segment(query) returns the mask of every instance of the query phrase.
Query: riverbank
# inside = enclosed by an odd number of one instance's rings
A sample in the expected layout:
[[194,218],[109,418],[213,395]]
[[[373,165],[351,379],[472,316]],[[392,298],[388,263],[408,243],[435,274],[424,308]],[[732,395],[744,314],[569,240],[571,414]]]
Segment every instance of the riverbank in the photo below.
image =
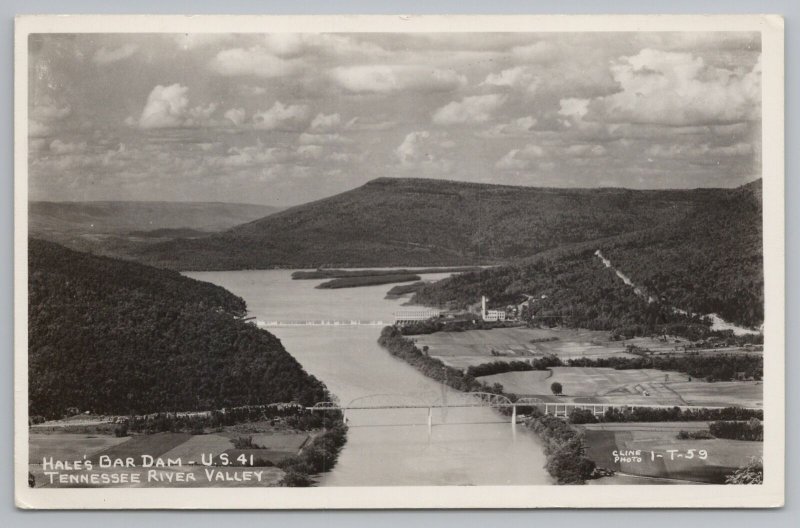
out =
[[[566,420],[543,414],[537,407],[517,409],[530,415],[524,424],[538,435],[544,444],[547,457],[545,468],[558,484],[583,484],[588,480],[612,474],[620,468],[618,456],[614,465],[606,463],[613,458],[611,452],[625,452],[630,443],[632,426],[625,427],[613,434],[593,431],[590,426],[581,425],[601,422],[628,423],[677,421],[681,423],[714,420],[756,420],[758,426],[763,418],[763,410],[732,407],[721,409],[688,409],[684,411],[677,408],[652,409],[641,407],[624,409],[610,408],[599,418],[591,411],[575,409]],[[649,449],[654,460],[662,460],[660,464],[641,464],[643,475],[685,479],[687,483],[710,482],[721,483],[738,468],[745,466],[750,458],[762,456],[762,442],[742,442],[740,438],[727,440],[707,432],[707,436],[697,438],[688,433],[682,436],[673,435],[667,439],[662,432],[645,439],[633,434],[637,440],[635,452],[641,453]],[[534,372],[538,368],[545,369],[550,368],[549,362],[562,363],[555,357],[534,360],[542,365],[492,363],[477,369],[473,367],[462,370],[445,365],[441,360],[428,355],[426,346],[421,351],[411,338],[405,336],[399,328],[385,327],[378,343],[393,355],[408,362],[424,374],[465,392],[484,391],[504,395],[513,401],[517,401],[517,393],[508,393],[500,383],[489,384],[474,375],[497,366],[502,371],[516,367],[520,370]],[[717,448],[724,461],[699,462],[690,454],[680,454],[681,467],[677,469],[675,464],[664,464],[663,458],[683,436],[690,439],[701,440]],[[742,427],[734,423],[729,426],[717,425],[715,430],[724,431],[729,435],[739,435],[748,440],[755,435],[751,432],[738,432]],[[637,465],[626,466],[626,473],[637,474]],[[711,366],[717,365],[716,357],[712,357]],[[692,366],[698,367],[696,358],[692,358]],[[592,380],[590,375],[583,383]],[[604,467],[597,468],[601,461]]]

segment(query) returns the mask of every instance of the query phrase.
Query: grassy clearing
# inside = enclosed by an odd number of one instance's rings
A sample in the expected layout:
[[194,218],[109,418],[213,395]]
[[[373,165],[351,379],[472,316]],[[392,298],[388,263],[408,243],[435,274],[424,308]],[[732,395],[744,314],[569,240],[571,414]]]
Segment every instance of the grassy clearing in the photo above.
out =
[[[542,395],[553,401],[562,402],[674,405],[742,406],[759,407],[763,402],[763,385],[759,382],[708,382],[701,380],[686,381],[686,374],[651,369],[619,370],[604,368],[554,367],[549,371],[535,371],[511,372],[480,377],[479,380],[489,384],[500,383],[507,392],[523,395]],[[564,395],[555,399],[550,399],[551,392],[550,385],[555,382],[561,383]]]
[[29,464],[41,464],[43,457],[52,457],[56,460],[81,460],[85,456],[90,457],[96,453],[130,441],[130,437],[119,438],[105,435],[99,436],[82,434],[66,433],[45,434],[31,433],[29,437]]
[[673,372],[668,372],[651,369],[619,370],[606,368],[554,367],[549,371],[537,371],[511,372],[480,377],[481,381],[492,384],[496,382],[501,383],[507,391],[519,394],[551,394],[550,385],[554,382],[562,383],[564,396],[594,396],[643,394],[636,386],[648,383],[665,381],[665,375],[674,380],[686,380],[688,376]]
[[[637,338],[624,341],[613,341],[609,339],[609,332],[577,329],[555,328],[549,329],[513,328],[501,328],[489,330],[471,330],[463,332],[438,332],[433,334],[414,336],[419,347],[428,346],[430,355],[435,356],[454,367],[463,367],[480,363],[475,358],[498,360],[554,355],[564,360],[581,357],[595,358],[608,357],[636,357],[625,352],[626,345],[634,345],[658,352],[673,352],[687,341],[671,338],[664,342],[658,339],[644,338]],[[493,350],[500,355],[496,356],[491,355]]]
[[[701,430],[707,428],[707,423],[680,423],[595,424],[584,426],[587,454],[599,466],[632,475],[710,483],[722,483],[725,476],[746,463],[754,456],[762,456],[764,443],[721,439],[701,440],[679,440],[676,433],[681,430]],[[671,459],[668,450],[679,450],[684,453],[689,449],[706,449],[709,455],[707,460],[679,458]],[[642,462],[614,461],[613,450],[642,450]],[[651,451],[663,457],[651,460]]]

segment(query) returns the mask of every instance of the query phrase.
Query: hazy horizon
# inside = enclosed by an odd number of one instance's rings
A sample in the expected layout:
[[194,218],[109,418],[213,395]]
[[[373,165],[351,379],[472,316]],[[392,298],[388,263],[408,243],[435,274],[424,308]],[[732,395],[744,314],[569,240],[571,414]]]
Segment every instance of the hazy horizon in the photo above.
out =
[[70,34],[32,35],[29,42],[29,188],[31,201],[109,201],[216,202],[290,207],[348,191],[378,177],[417,177],[492,184],[564,188],[618,187],[632,189],[732,188],[761,178],[761,47],[758,33],[638,33],[322,34]]

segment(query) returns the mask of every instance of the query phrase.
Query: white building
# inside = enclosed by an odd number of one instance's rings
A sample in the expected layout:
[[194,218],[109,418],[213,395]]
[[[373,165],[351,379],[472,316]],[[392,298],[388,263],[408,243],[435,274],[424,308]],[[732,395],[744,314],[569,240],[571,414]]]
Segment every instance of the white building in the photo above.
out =
[[481,307],[482,305],[481,314],[483,321],[506,321],[506,312],[503,310],[487,310],[486,305],[487,300],[485,296],[482,296],[481,301]]
[[401,310],[394,313],[395,323],[406,323],[426,320],[440,317],[442,311],[433,309],[417,309],[415,310]]

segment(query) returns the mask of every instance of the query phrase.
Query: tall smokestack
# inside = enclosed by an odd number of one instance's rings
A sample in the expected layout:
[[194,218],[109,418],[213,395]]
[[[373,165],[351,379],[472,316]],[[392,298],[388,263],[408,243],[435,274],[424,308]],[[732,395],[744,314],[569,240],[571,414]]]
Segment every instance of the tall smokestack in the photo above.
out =
[[481,313],[482,317],[485,317],[486,313],[486,300],[487,300],[485,296],[482,296],[482,311]]

